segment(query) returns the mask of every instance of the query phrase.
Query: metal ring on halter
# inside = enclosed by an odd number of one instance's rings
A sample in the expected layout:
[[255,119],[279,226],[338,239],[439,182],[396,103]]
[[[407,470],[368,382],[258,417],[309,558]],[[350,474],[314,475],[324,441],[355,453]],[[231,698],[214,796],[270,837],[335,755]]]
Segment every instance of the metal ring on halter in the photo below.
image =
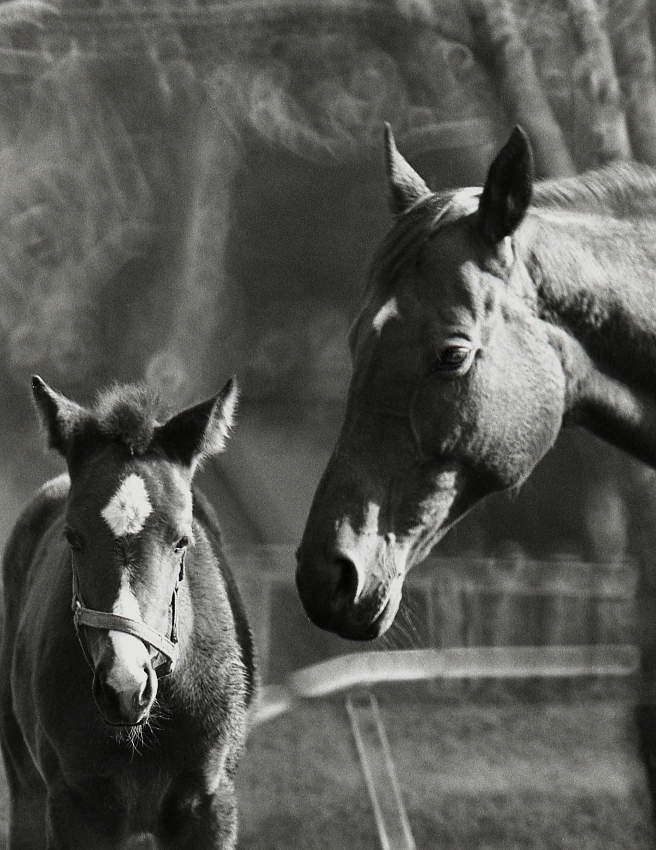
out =
[[74,561],[72,565],[73,598],[72,603],[73,619],[76,633],[86,659],[93,670],[94,665],[88,649],[79,629],[81,625],[93,628],[120,631],[134,636],[155,649],[164,659],[155,668],[156,675],[161,678],[173,672],[177,663],[179,652],[177,630],[177,598],[179,583],[184,578],[184,557],[183,555],[179,577],[175,585],[170,606],[171,620],[170,639],[150,627],[146,623],[116,614],[94,610],[85,607],[80,596],[78,579]]

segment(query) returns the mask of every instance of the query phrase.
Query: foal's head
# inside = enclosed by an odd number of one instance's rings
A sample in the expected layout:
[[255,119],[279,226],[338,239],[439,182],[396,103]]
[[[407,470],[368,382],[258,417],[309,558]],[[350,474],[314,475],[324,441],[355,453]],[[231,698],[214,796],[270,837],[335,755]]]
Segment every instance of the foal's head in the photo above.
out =
[[145,387],[121,386],[101,396],[93,408],[83,407],[63,396],[35,376],[33,383],[34,398],[51,445],[65,457],[71,481],[66,508],[64,534],[70,553],[73,598],[77,611],[80,642],[93,672],[93,692],[99,708],[109,724],[132,727],[145,722],[156,698],[159,673],[170,671],[176,655],[176,601],[178,584],[183,576],[185,554],[193,545],[191,480],[201,459],[223,450],[233,419],[238,391],[231,380],[218,396],[161,421],[156,400]]

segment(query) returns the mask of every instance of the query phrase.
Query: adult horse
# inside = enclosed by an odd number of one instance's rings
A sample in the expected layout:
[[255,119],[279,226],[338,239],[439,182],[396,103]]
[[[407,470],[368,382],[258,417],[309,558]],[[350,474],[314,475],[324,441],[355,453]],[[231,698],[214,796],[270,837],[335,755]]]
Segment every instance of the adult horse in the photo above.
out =
[[[405,576],[474,504],[492,492],[519,486],[551,447],[563,425],[579,424],[652,466],[656,466],[656,174],[648,168],[624,163],[572,178],[534,184],[531,148],[526,135],[517,127],[490,166],[484,187],[434,193],[398,152],[389,126],[386,132],[386,158],[391,205],[396,218],[373,263],[364,303],[350,335],[353,371],[342,429],[313,501],[298,554],[297,586],[307,613],[316,624],[351,639],[372,639],[385,632],[396,617]],[[641,707],[639,717],[653,797],[656,786],[656,714],[650,705]]]
[[102,395],[93,408],[82,407],[33,378],[34,399],[51,445],[65,457],[69,473],[46,484],[20,517],[6,547],[4,563],[4,617],[0,665],[1,737],[11,796],[10,850],[95,850],[154,845],[160,848],[234,848],[236,829],[233,776],[245,736],[248,708],[255,691],[253,645],[241,602],[222,553],[219,529],[212,509],[192,487],[192,476],[202,459],[223,450],[236,405],[236,386],[231,380],[218,396],[166,419],[153,396],[144,387],[120,386]]

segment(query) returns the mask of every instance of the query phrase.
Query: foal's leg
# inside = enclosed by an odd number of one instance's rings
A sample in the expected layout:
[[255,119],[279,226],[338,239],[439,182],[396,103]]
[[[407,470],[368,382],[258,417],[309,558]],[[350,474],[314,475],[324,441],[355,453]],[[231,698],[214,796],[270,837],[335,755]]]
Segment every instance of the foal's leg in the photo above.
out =
[[126,835],[125,814],[117,807],[113,807],[107,795],[102,797],[84,794],[62,784],[49,790],[46,821],[47,829],[47,850],[119,850]]
[[19,727],[10,709],[6,709],[3,718],[3,738],[2,755],[11,798],[11,810],[8,849],[13,850],[45,850],[46,844],[46,787],[32,760]]
[[220,784],[214,793],[203,792],[191,782],[179,782],[174,785],[163,802],[161,814],[156,835],[160,850],[232,850],[236,847],[237,827],[237,815],[234,788],[232,782],[227,781]]
[[46,850],[45,815],[45,793],[28,789],[12,795],[12,803],[8,850]]

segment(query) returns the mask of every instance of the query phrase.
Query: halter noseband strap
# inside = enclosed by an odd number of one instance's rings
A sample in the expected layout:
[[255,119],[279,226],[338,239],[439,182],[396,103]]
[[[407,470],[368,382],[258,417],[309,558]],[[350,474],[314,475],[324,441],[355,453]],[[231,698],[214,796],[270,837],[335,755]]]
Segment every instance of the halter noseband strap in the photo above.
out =
[[179,654],[177,625],[178,611],[177,600],[179,585],[184,576],[184,556],[183,554],[179,575],[174,588],[170,605],[171,615],[170,637],[161,634],[143,622],[108,612],[99,611],[85,607],[81,598],[77,573],[74,561],[72,559],[72,583],[73,587],[72,602],[73,619],[77,636],[88,663],[93,669],[93,663],[79,627],[83,625],[92,628],[124,632],[138,638],[158,651],[166,659],[155,668],[158,678],[168,675],[175,669]]

